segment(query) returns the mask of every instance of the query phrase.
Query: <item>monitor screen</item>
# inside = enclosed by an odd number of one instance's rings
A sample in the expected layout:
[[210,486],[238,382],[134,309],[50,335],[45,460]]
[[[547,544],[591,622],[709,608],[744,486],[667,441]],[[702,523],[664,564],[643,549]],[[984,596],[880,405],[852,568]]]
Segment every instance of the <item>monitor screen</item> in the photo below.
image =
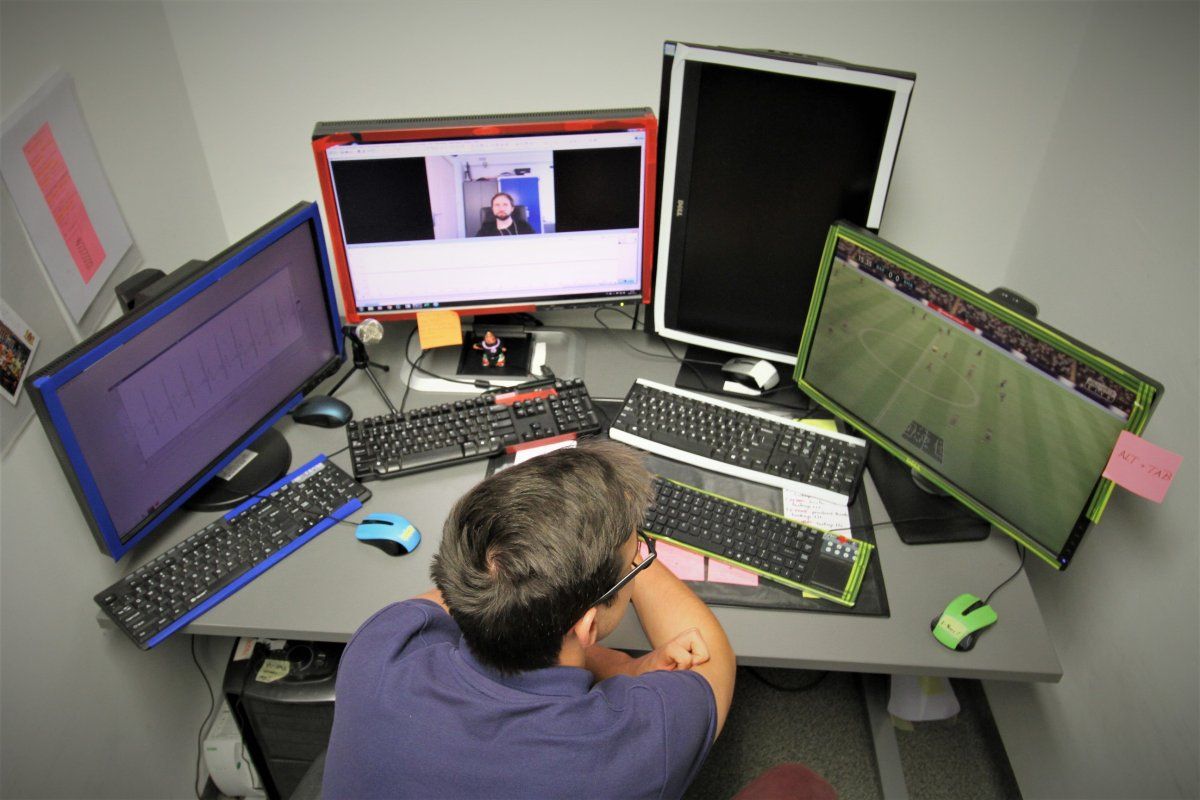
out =
[[166,293],[102,330],[30,379],[37,411],[101,549],[117,559],[144,537],[342,362],[341,335],[318,209],[312,203],[299,205],[210,260],[171,274]]
[[794,311],[807,306],[828,226],[842,218],[878,229],[915,76],[772,52],[709,48],[668,42],[665,56],[662,104],[663,170],[654,322],[657,332],[670,339],[723,351],[793,364],[804,322]]
[[573,112],[499,117],[317,124],[314,145],[346,317],[352,321],[368,316],[385,320],[410,317],[422,309],[448,309],[470,313],[632,301],[643,298],[650,272],[654,186],[655,120],[646,108],[609,112]]
[[1034,319],[1014,310],[859,227],[842,222],[830,230],[795,371],[800,388],[925,477],[1058,568],[1066,568],[1089,522],[1097,522],[1113,486],[1101,476],[1122,430],[1141,433],[1163,387]]

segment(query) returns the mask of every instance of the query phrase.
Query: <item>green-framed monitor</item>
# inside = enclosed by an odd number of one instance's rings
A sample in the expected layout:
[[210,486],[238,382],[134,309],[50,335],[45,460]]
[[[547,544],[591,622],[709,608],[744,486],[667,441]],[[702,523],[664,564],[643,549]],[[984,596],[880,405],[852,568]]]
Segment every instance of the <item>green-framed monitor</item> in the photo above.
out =
[[910,467],[915,475],[934,484],[1058,569],[1066,569],[1090,522],[1098,522],[1113,485],[1101,476],[1122,430],[1142,433],[1163,386],[855,225],[842,222],[830,227],[793,376],[802,390]]

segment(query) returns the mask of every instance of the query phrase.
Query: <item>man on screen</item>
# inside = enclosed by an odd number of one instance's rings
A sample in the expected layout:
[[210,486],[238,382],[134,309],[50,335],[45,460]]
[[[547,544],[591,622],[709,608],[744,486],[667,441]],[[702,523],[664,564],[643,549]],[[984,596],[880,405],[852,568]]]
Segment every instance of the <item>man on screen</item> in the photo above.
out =
[[491,207],[494,219],[483,223],[475,236],[501,236],[531,234],[536,233],[528,222],[519,219],[514,216],[515,203],[511,195],[505,192],[499,192],[491,198]]

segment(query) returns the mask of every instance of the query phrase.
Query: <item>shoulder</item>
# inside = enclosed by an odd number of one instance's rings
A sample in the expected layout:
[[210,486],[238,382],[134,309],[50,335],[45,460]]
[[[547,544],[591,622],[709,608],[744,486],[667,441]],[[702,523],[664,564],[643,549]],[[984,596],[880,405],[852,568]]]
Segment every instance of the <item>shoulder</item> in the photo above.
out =
[[457,643],[461,634],[456,624],[447,612],[434,602],[423,599],[412,599],[390,605],[379,611],[362,624],[347,647],[346,657],[358,651],[372,651],[382,648],[393,654],[416,647],[422,647],[444,642]]

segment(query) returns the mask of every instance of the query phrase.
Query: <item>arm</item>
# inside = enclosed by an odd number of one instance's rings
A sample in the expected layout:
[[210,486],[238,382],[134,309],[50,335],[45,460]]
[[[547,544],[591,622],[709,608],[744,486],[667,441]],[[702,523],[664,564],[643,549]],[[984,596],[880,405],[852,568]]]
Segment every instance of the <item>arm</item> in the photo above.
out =
[[694,628],[707,648],[707,659],[693,664],[690,668],[705,677],[714,691],[717,713],[716,730],[718,735],[724,724],[732,699],[736,670],[735,656],[723,628],[706,604],[660,562],[655,562],[633,580],[632,601],[646,636],[656,650],[667,645],[690,628]]
[[584,653],[586,667],[598,681],[620,674],[635,676],[658,670],[666,671],[690,669],[709,660],[707,644],[696,628],[688,628],[665,644],[638,658],[631,657],[626,653],[595,644],[587,648]]

